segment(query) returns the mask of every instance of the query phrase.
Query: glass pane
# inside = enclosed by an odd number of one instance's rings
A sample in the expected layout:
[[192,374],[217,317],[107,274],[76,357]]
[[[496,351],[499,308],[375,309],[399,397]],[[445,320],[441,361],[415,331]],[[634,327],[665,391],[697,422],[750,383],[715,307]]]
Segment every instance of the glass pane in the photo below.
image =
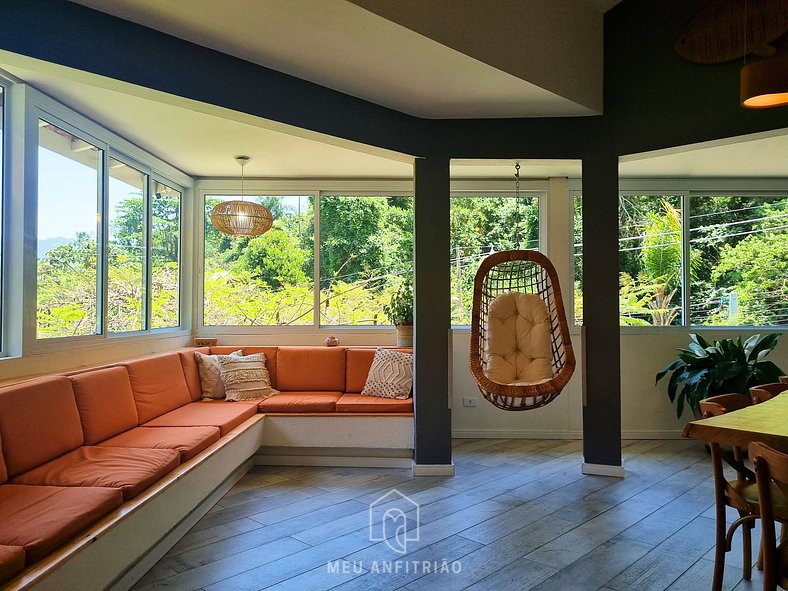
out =
[[690,198],[691,286],[690,320],[692,325],[756,325],[761,326],[788,325],[788,232],[788,196],[695,196]]
[[354,196],[320,196],[320,325],[391,325],[383,309],[404,279],[413,275],[413,198],[407,197]]
[[180,234],[181,192],[155,180],[153,185],[151,255],[152,288],[151,309],[151,328],[166,328],[179,326],[180,322],[179,296],[180,280]]
[[518,229],[521,249],[539,249],[539,218],[538,197],[533,195],[521,195],[518,203],[514,197],[488,196],[453,197],[451,201],[451,304],[453,325],[470,325],[474,279],[481,261],[492,252],[516,248]]
[[313,198],[305,196],[246,196],[244,200],[254,200],[268,207],[274,218],[274,225],[267,233],[256,237],[230,237],[219,232],[210,222],[210,211],[219,202],[240,198],[225,196],[205,196],[205,244],[204,325],[313,325],[313,271],[314,267],[313,250]]
[[113,158],[109,158],[109,195],[107,216],[109,232],[108,251],[107,321],[109,332],[139,331],[145,328],[145,245],[145,193],[147,189],[147,175],[133,167]]
[[682,248],[681,225],[681,197],[666,195],[623,195],[619,201],[619,219],[620,225],[619,248],[620,291],[619,298],[621,325],[680,325],[682,305]]
[[574,293],[573,297],[574,307],[574,325],[583,325],[583,234],[582,195],[574,195],[573,200],[573,233],[574,237],[573,244],[574,284]]
[[4,176],[3,178],[4,164],[4,103],[5,97],[4,92],[4,88],[0,85],[0,350],[4,349],[2,338],[3,333],[2,326],[3,282],[3,245],[4,241],[3,236],[3,221],[4,199]]
[[38,256],[37,311],[37,338],[47,338],[98,334],[97,303],[98,267],[97,262],[97,222],[99,218],[101,150],[76,136],[44,121],[39,121],[37,250]]

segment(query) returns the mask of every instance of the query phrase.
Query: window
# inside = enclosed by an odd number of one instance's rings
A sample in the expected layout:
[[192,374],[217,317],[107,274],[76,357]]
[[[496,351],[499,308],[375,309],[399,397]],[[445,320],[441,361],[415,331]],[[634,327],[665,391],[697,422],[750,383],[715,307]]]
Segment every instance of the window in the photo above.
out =
[[320,246],[320,325],[369,325],[390,324],[382,309],[403,279],[413,273],[413,201],[410,197],[342,196],[320,196],[319,220]]
[[788,326],[788,219],[788,196],[746,196],[692,195],[690,202],[691,289],[690,318],[694,325],[773,325]]
[[681,197],[669,195],[621,195],[619,202],[619,220],[620,324],[625,325],[654,325],[665,326],[682,324],[682,256]]
[[239,197],[207,195],[205,199],[204,284],[204,322],[205,326],[270,325],[310,325],[314,323],[314,260],[312,254],[314,246],[314,198],[305,196],[272,196],[244,197],[257,200],[270,209],[275,220],[272,229],[260,236],[231,238],[219,232],[210,222],[210,213],[215,203]]
[[471,321],[471,312],[475,274],[484,258],[493,252],[515,248],[519,238],[521,248],[539,248],[539,214],[538,197],[533,195],[522,196],[516,201],[514,197],[492,196],[458,196],[451,199],[451,304],[453,325],[469,325]]
[[146,317],[145,303],[147,298],[146,289],[146,209],[147,175],[132,166],[114,158],[109,158],[108,233],[107,264],[107,324],[109,332],[123,332],[144,330]]
[[4,275],[3,254],[3,246],[4,242],[3,235],[4,188],[4,151],[5,127],[4,123],[5,103],[5,96],[4,87],[0,85],[0,351],[3,351],[3,326],[2,322],[3,314],[3,296],[4,288],[3,279]]
[[153,191],[151,232],[151,329],[178,327],[180,323],[180,268],[181,192],[159,181],[153,181]]
[[101,333],[98,313],[97,298],[99,281],[97,247],[100,214],[102,150],[75,135],[41,119],[39,127],[38,170],[38,231],[37,336],[41,339]]
[[573,301],[574,305],[573,309],[574,325],[583,325],[583,226],[582,195],[576,193],[573,197],[573,268],[574,275],[573,288]]

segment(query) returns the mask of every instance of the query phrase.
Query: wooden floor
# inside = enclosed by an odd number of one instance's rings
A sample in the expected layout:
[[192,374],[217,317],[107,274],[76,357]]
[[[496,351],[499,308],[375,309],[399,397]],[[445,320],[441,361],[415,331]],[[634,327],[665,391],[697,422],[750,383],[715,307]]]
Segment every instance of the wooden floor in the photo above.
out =
[[[135,589],[172,589],[218,591],[294,590],[488,590],[531,589],[560,591],[583,590],[650,590],[701,591],[710,588],[713,561],[713,518],[709,460],[703,447],[694,441],[624,441],[625,479],[580,475],[581,441],[464,439],[455,441],[456,477],[412,477],[406,469],[256,467],[240,482],[140,581]],[[410,541],[403,556],[383,542],[370,540],[369,504],[394,488],[419,503],[419,541]],[[761,589],[761,580],[756,570],[752,582],[742,581],[740,544],[728,556],[724,589]],[[409,533],[415,532],[415,509],[409,513]]]

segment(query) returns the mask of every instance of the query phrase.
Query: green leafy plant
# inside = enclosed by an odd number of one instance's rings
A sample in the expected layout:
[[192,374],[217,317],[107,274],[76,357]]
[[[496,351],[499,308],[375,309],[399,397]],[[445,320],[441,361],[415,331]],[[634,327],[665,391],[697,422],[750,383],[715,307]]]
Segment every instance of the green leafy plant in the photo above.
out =
[[413,285],[412,276],[409,275],[393,295],[389,304],[383,306],[383,310],[390,322],[396,326],[413,324]]
[[681,418],[686,402],[694,412],[699,413],[699,401],[710,396],[726,393],[739,393],[749,396],[749,387],[777,381],[785,372],[772,362],[763,360],[775,347],[780,336],[779,332],[763,336],[754,334],[743,343],[740,336],[736,339],[722,339],[710,344],[698,334],[690,334],[692,342],[685,348],[677,349],[679,359],[671,363],[656,374],[656,384],[669,372],[673,372],[669,380],[668,393],[670,400],[676,402],[677,417]]

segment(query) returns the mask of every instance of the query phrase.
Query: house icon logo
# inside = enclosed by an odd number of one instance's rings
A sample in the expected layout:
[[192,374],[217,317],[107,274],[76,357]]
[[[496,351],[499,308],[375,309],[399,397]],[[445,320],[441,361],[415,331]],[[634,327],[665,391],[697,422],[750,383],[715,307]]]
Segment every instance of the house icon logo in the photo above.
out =
[[408,542],[419,541],[419,504],[397,490],[393,489],[371,503],[369,507],[369,541],[383,541],[391,549],[400,554],[406,554]]

